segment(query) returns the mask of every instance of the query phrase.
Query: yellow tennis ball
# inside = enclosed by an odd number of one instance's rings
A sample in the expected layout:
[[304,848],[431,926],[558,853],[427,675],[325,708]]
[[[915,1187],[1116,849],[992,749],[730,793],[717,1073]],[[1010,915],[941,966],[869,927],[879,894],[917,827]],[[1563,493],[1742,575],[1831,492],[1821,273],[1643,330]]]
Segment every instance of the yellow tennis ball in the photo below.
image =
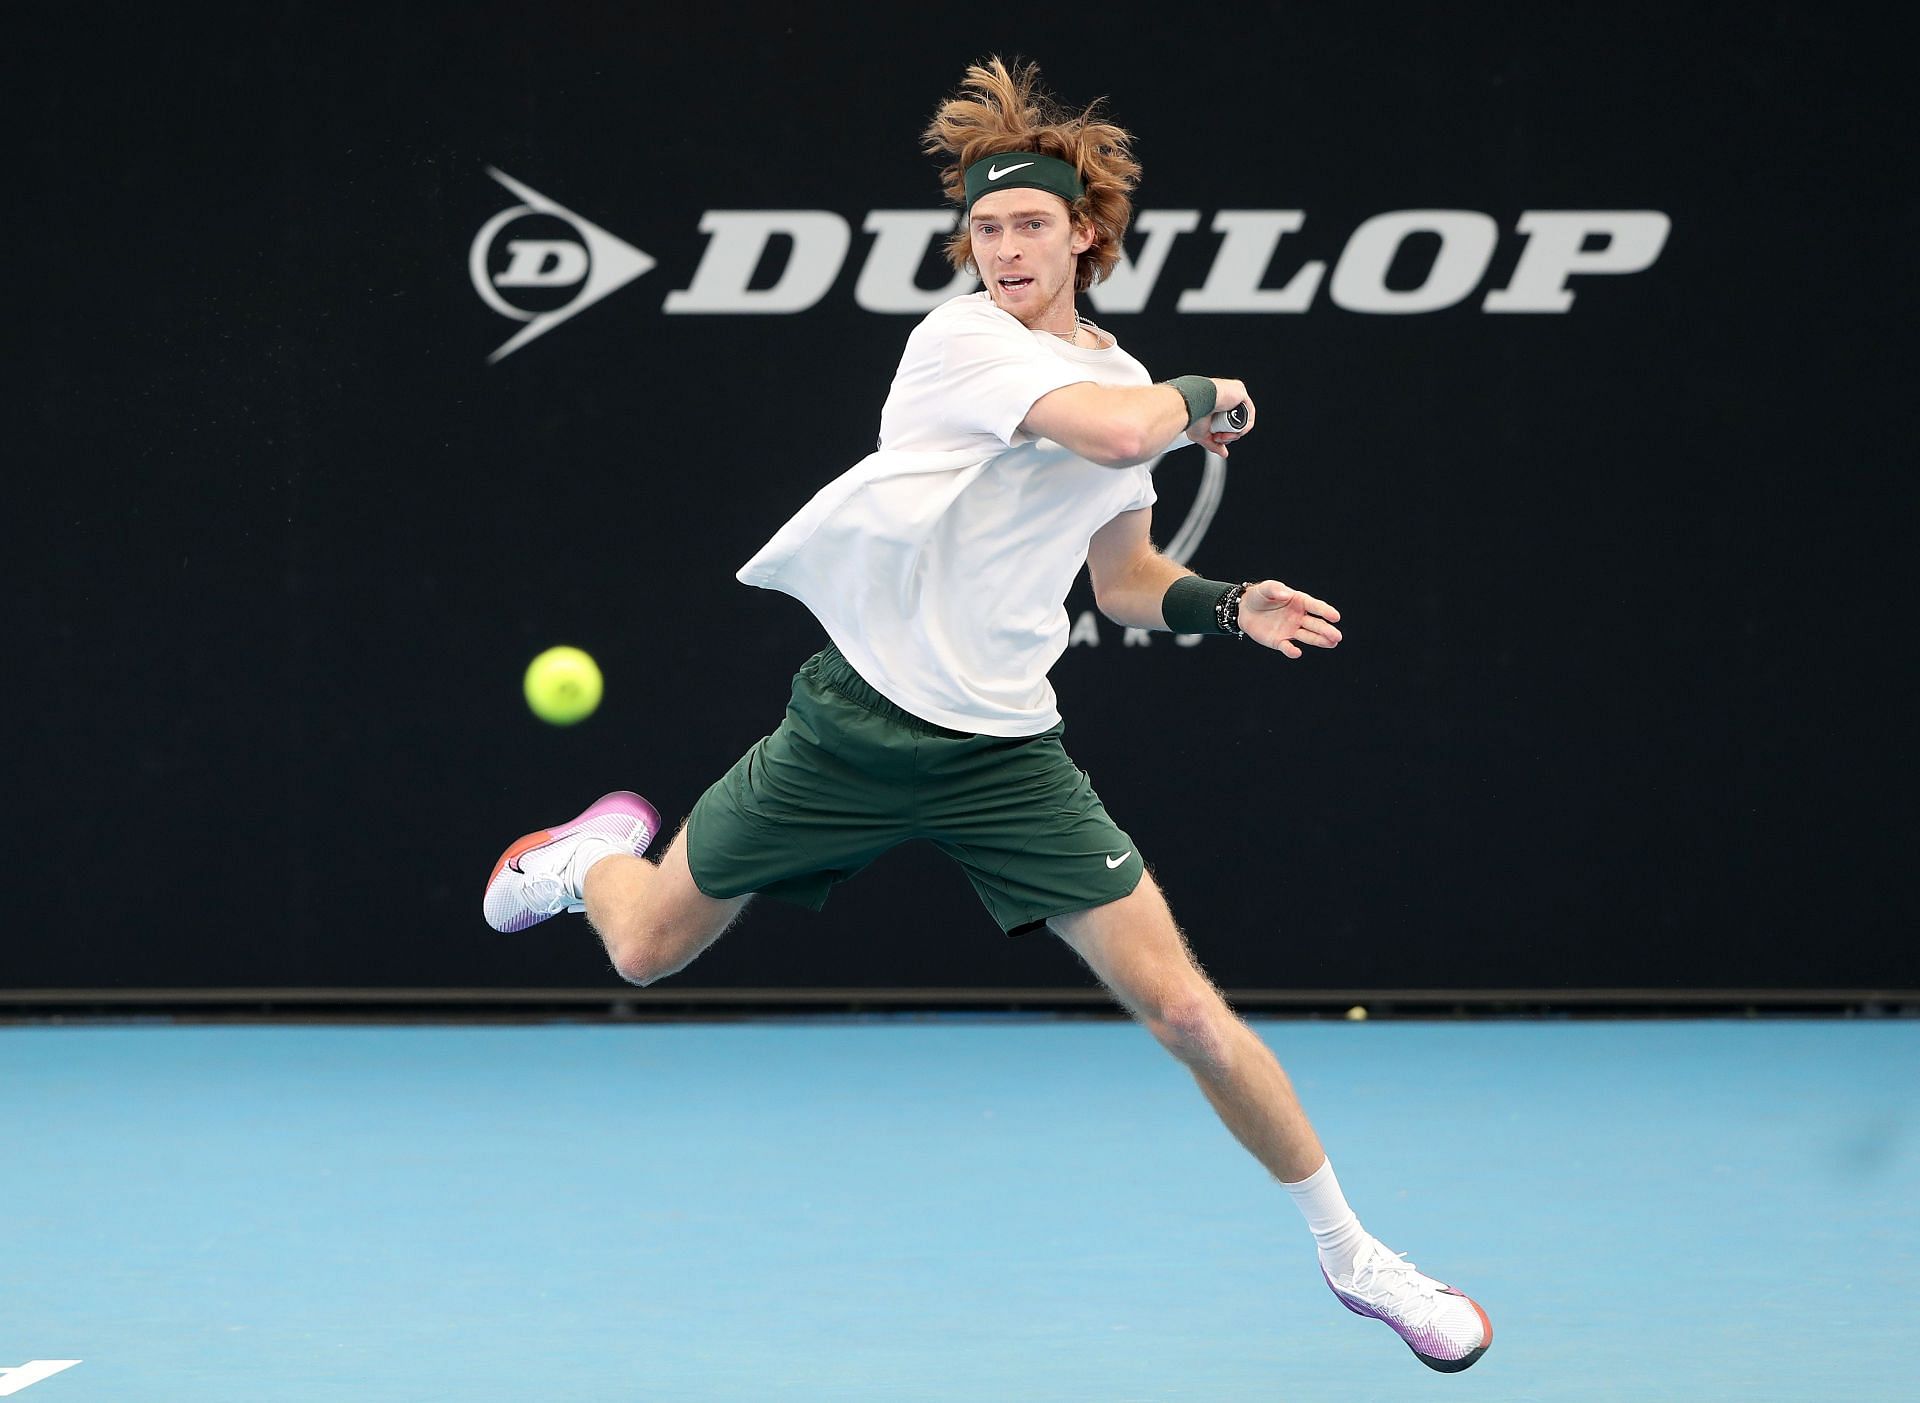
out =
[[603,677],[593,657],[580,649],[567,646],[557,646],[546,650],[533,659],[524,676],[523,689],[527,703],[537,717],[556,726],[573,725],[590,716],[597,707],[603,695]]
[[1349,1021],[1365,1021],[1369,1015],[1366,1006],[1356,1005],[1348,1009],[1345,1016]]

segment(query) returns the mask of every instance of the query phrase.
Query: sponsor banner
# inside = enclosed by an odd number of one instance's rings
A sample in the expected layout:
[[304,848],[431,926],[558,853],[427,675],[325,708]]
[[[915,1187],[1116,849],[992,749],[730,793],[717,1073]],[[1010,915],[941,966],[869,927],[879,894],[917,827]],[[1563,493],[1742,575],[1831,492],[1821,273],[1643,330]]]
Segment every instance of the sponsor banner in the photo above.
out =
[[[1304,210],[1215,210],[1138,210],[1132,228],[1141,245],[1086,295],[1095,313],[1139,313],[1154,293],[1175,240],[1204,226],[1222,237],[1203,282],[1180,291],[1175,308],[1182,314],[1301,314],[1322,306],[1375,315],[1410,315],[1447,310],[1478,294],[1481,311],[1561,315],[1574,307],[1576,279],[1644,272],[1657,261],[1672,224],[1666,213],[1650,210],[1526,210],[1508,233],[1524,243],[1510,280],[1498,288],[1482,288],[1504,232],[1489,214],[1459,209],[1402,210],[1371,216],[1351,232],[1329,278],[1325,261],[1307,260],[1290,269],[1280,287],[1266,286],[1283,257],[1282,240],[1306,224]],[[495,363],[659,266],[656,258],[496,168],[487,173],[519,199],[484,222],[469,247],[471,286],[488,308],[525,325],[487,357]],[[797,315],[816,309],[839,279],[852,247],[853,221],[829,210],[708,210],[697,217],[706,247],[686,282],[650,299],[666,315]],[[931,248],[944,242],[956,225],[948,210],[870,210],[858,223],[872,237],[853,288],[853,304],[867,313],[919,315],[979,284],[963,270],[942,287],[926,288],[917,279]],[[1432,243],[1428,271],[1414,287],[1389,286],[1388,272],[1415,238]],[[788,249],[779,276],[767,287],[752,282],[777,242]],[[556,221],[572,235],[554,237]]]

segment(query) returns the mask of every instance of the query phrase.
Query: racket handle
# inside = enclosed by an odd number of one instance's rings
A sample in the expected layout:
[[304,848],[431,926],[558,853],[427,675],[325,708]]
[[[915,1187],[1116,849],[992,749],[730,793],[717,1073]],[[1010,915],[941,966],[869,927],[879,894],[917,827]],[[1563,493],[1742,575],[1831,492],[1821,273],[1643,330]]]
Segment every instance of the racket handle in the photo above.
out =
[[1216,412],[1210,417],[1210,430],[1216,433],[1239,432],[1246,429],[1249,417],[1246,405],[1240,404],[1229,409]]

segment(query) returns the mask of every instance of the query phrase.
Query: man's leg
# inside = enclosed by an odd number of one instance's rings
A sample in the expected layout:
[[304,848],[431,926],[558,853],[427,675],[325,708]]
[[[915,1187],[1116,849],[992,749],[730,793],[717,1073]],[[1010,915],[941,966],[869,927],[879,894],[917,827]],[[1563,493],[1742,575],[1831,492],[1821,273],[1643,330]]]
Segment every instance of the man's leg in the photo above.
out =
[[618,973],[642,986],[679,970],[719,937],[750,898],[745,894],[721,901],[707,896],[693,882],[686,853],[688,825],[684,825],[659,863],[643,857],[661,828],[658,810],[639,794],[623,790],[607,793],[570,821],[524,835],[505,850],[495,865],[485,891],[483,909],[489,924],[502,933],[519,932],[566,911],[586,911]]
[[[484,908],[490,925],[504,933],[524,930],[563,911],[584,911],[619,975],[642,986],[682,970],[726,930],[755,892],[767,891],[817,910],[834,884],[866,865],[875,855],[913,835],[895,809],[904,803],[898,778],[899,756],[912,757],[916,736],[835,689],[852,673],[830,648],[812,658],[797,674],[787,718],[705,791],[661,858],[646,857],[661,827],[659,811],[640,795],[624,790],[605,795],[572,821],[522,836],[502,854],[488,883]],[[688,836],[698,828],[702,879],[709,888],[741,894],[718,898],[706,895],[691,873]]]
[[1364,1231],[1348,1207],[1327,1158],[1283,1070],[1268,1049],[1232,1011],[1195,962],[1151,876],[1144,873],[1134,891],[1123,899],[1048,921],[1127,1009],[1188,1069],[1230,1132],[1289,1190],[1313,1231],[1328,1284],[1349,1311],[1386,1322],[1428,1367],[1451,1373],[1478,1361],[1492,1340],[1492,1329],[1484,1311],[1465,1295],[1417,1270]]
[[1050,920],[1049,925],[1074,949],[1113,994],[1190,1072],[1226,1127],[1281,1182],[1304,1181],[1327,1157],[1285,1074],[1270,1050],[1233,1012],[1194,961],[1152,876],[1144,874],[1132,895],[1102,906]]
[[728,928],[751,896],[716,899],[702,893],[692,879],[686,855],[687,827],[684,823],[658,864],[621,852],[596,861],[586,872],[583,887],[587,918],[602,941],[617,973],[631,983],[643,986],[682,970]]

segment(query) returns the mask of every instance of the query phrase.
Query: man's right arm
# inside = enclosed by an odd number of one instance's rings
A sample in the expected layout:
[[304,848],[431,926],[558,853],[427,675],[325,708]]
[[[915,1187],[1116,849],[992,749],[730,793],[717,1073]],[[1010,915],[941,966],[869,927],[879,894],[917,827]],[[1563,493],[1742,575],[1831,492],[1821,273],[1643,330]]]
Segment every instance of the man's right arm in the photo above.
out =
[[[1019,428],[1029,435],[1051,439],[1094,463],[1110,467],[1127,467],[1161,454],[1183,430],[1209,450],[1224,456],[1224,445],[1239,435],[1212,435],[1203,421],[1197,427],[1188,423],[1186,398],[1170,385],[1116,386],[1082,382],[1052,390],[1034,403]],[[1251,402],[1241,381],[1216,378],[1217,410]]]

